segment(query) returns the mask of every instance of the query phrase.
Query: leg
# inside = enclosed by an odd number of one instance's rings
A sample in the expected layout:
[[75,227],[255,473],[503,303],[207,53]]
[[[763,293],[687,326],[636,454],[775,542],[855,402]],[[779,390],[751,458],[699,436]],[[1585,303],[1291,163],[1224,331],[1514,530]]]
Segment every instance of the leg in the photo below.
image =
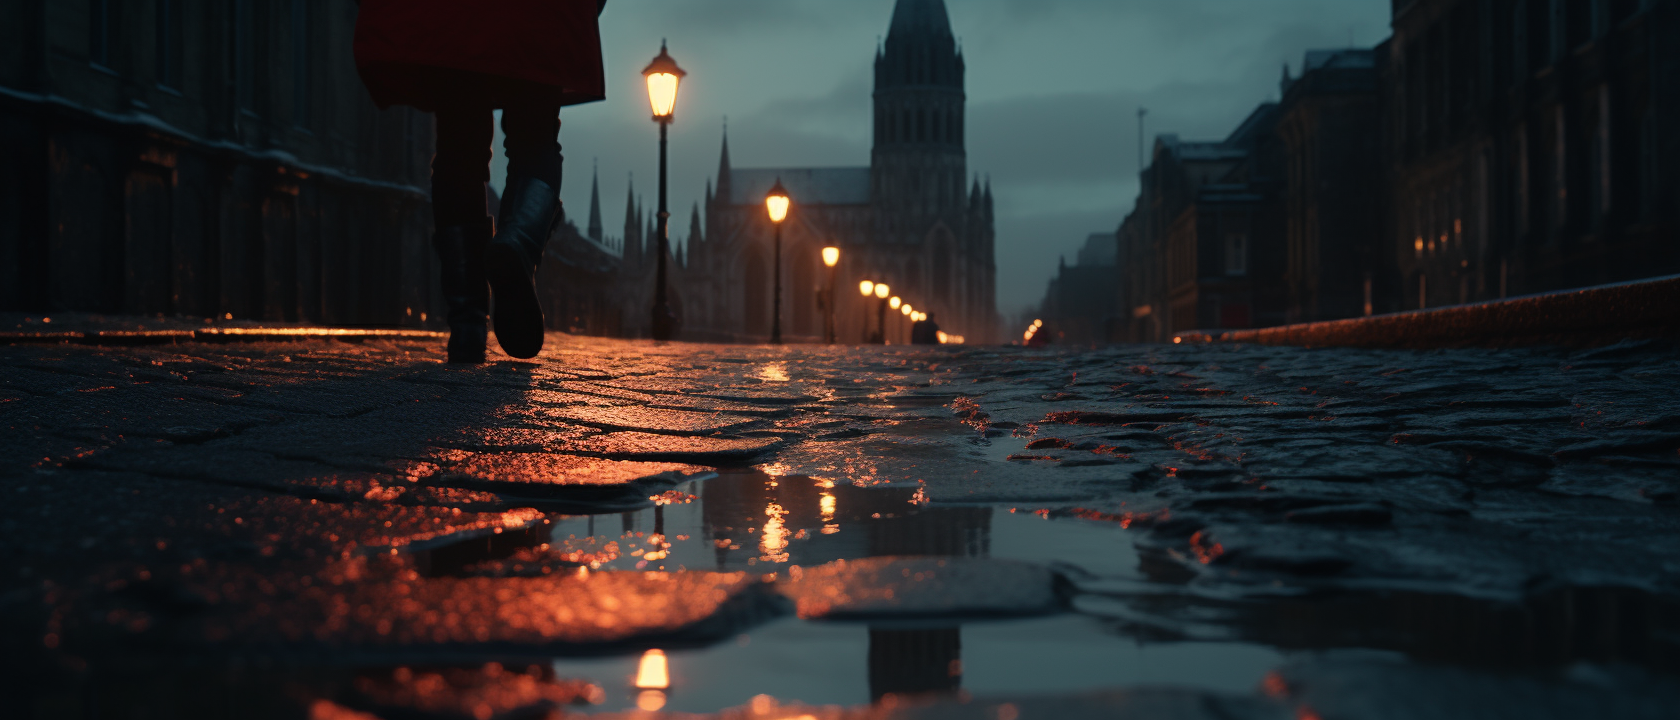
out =
[[450,363],[484,363],[487,341],[487,317],[489,309],[489,292],[484,270],[484,250],[493,233],[493,223],[487,215],[486,185],[493,132],[493,116],[488,108],[468,110],[454,109],[440,111],[436,116],[437,138],[433,169],[434,246],[440,261],[442,290],[447,306],[447,319],[451,333],[447,349]]
[[503,112],[503,128],[506,136],[505,147],[509,162],[508,181],[501,205],[498,231],[486,254],[487,273],[495,300],[493,322],[499,344],[511,357],[530,358],[539,354],[543,344],[544,321],[534,282],[536,266],[540,263],[543,248],[560,217],[559,189],[562,164],[557,140],[559,104],[542,99],[541,93],[532,93],[533,101],[510,104]]

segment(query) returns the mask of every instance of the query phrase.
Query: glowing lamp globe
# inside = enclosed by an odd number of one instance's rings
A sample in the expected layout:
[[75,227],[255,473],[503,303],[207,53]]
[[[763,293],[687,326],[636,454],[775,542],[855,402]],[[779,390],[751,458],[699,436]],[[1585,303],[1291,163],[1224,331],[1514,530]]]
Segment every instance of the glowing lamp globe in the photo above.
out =
[[901,309],[902,314],[908,317],[914,312],[912,306],[905,304]]
[[787,217],[791,201],[786,190],[778,179],[776,184],[769,192],[766,198],[766,207],[771,221],[778,224],[782,223]]
[[900,297],[894,296],[889,299],[889,307],[895,310],[901,309],[903,303]]
[[825,266],[832,268],[836,266],[839,260],[841,250],[837,247],[825,247],[822,251],[822,258]]
[[673,117],[680,81],[687,73],[681,69],[670,55],[662,41],[661,52],[643,72],[647,85],[650,103],[655,121],[669,124]]
[[874,294],[875,283],[868,280],[860,281],[859,288],[863,297],[868,297]]
[[874,285],[874,294],[879,299],[887,299],[890,294],[890,287],[886,284],[883,283]]

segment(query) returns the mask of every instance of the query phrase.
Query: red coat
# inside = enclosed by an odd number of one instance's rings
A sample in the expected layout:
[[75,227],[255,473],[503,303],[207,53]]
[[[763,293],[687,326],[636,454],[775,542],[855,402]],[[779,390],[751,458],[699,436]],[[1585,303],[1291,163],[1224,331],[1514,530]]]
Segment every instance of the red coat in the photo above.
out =
[[354,43],[358,71],[379,106],[408,105],[427,110],[464,101],[504,107],[508,98],[546,91],[556,92],[562,105],[596,101],[605,97],[600,35],[597,18],[606,0],[361,0]]

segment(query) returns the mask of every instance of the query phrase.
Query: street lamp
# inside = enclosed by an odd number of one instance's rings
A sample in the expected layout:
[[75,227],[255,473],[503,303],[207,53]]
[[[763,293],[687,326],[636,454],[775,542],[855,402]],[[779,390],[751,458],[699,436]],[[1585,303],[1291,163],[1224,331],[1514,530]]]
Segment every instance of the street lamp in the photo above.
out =
[[885,325],[885,315],[888,305],[888,298],[890,294],[890,287],[884,283],[877,283],[874,287],[874,295],[881,301],[878,307],[878,323],[879,333],[876,340],[878,344],[886,344]]
[[769,217],[774,226],[774,273],[773,320],[771,340],[772,344],[781,344],[782,286],[781,272],[782,242],[782,224],[788,215],[790,199],[779,178],[768,194],[765,201]]
[[825,341],[829,344],[837,343],[837,326],[835,314],[836,297],[835,297],[837,265],[840,257],[840,248],[831,246],[822,249],[822,259],[829,272],[828,289],[826,294]]
[[658,247],[656,291],[651,324],[653,337],[657,340],[670,340],[674,334],[675,318],[669,304],[667,258],[669,251],[669,216],[667,200],[667,149],[668,129],[674,118],[674,110],[680,82],[686,74],[669,54],[663,41],[661,51],[643,72],[647,85],[654,120],[660,129],[659,162],[660,167],[657,224]]
[[914,313],[913,307],[910,304],[906,303],[901,307],[901,314],[908,320]]
[[864,319],[862,323],[864,342],[866,343],[870,342],[870,335],[868,331],[868,324],[867,320],[868,312],[867,300],[874,295],[875,282],[868,280],[864,280],[859,283],[859,288],[861,295],[865,298],[864,313]]

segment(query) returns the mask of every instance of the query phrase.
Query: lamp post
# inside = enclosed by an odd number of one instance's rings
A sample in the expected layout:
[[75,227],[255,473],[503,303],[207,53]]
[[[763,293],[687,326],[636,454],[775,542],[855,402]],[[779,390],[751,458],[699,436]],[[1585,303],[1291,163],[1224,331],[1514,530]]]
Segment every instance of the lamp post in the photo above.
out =
[[877,283],[874,287],[874,294],[880,301],[878,308],[878,334],[876,338],[876,344],[886,344],[885,323],[886,313],[889,303],[890,287],[884,283]]
[[[901,309],[901,311],[905,318],[913,324],[915,311],[909,303],[905,303]],[[913,328],[906,330],[907,344],[914,344]]]
[[667,258],[669,251],[669,215],[667,201],[667,147],[668,129],[674,118],[674,109],[680,81],[686,74],[669,54],[663,41],[661,51],[643,72],[647,85],[654,120],[660,129],[659,154],[659,183],[657,224],[658,246],[656,289],[651,322],[652,334],[655,340],[670,340],[674,334],[675,318],[669,304]]
[[835,313],[836,295],[836,276],[837,266],[840,256],[840,248],[831,246],[822,249],[822,259],[829,272],[828,285],[825,301],[826,310],[825,323],[825,342],[834,345],[837,341],[837,326]]
[[868,326],[868,308],[867,299],[873,296],[875,283],[869,280],[864,280],[859,283],[859,288],[861,295],[865,298],[864,313],[864,319],[862,323],[862,329],[865,343],[870,342],[870,336]]
[[790,202],[787,192],[778,178],[775,184],[766,197],[766,206],[769,217],[774,227],[774,263],[773,270],[774,282],[773,305],[773,319],[771,339],[772,344],[782,344],[781,320],[782,314],[782,224],[788,214]]

